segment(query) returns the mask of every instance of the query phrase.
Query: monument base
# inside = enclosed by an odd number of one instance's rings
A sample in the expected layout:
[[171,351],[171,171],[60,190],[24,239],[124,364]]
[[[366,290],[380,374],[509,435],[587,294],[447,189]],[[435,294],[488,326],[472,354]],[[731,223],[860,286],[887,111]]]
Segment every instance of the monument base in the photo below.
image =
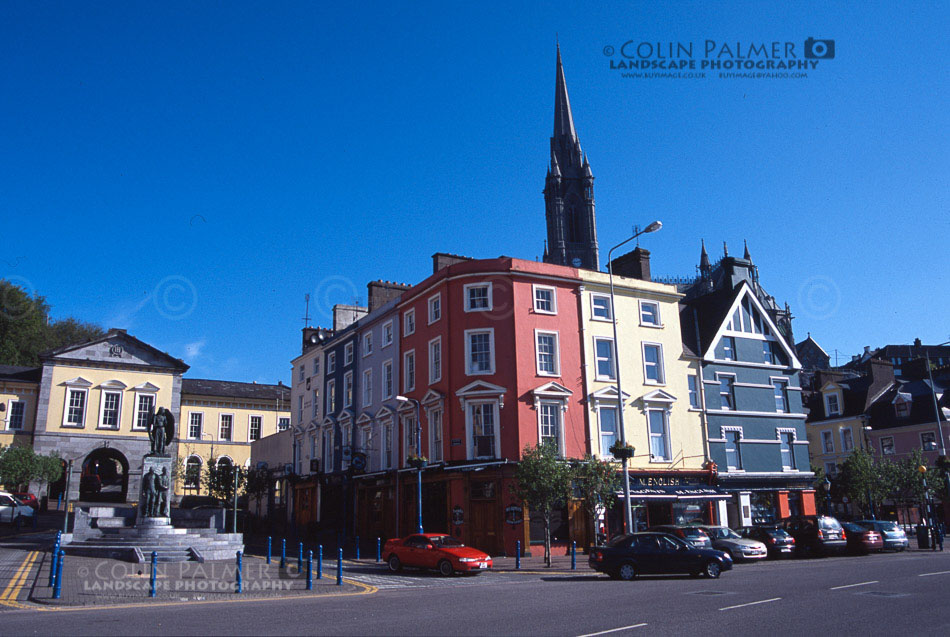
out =
[[[142,492],[139,504],[136,526],[142,526],[149,524],[148,520],[152,519],[165,520],[165,524],[170,524],[170,504],[172,493],[172,480],[173,458],[164,456],[147,455],[143,457],[142,480]],[[151,506],[156,514],[152,517],[148,515]],[[153,489],[150,494],[149,484],[153,485]]]

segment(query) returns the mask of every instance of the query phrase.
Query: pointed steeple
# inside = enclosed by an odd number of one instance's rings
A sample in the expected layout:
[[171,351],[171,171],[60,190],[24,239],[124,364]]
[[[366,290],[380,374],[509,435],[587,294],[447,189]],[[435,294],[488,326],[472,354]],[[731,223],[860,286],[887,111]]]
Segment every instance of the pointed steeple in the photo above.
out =
[[743,255],[744,260],[750,261],[751,263],[751,256],[747,245],[747,241],[745,239],[744,241],[744,257]]
[[728,257],[729,256],[728,251],[728,247],[726,241],[723,242],[724,257]]
[[553,137],[556,138],[563,136],[567,136],[573,141],[577,140],[566,84],[559,46],[557,46],[556,71],[556,84],[554,130]]
[[710,269],[710,260],[704,244],[704,240],[701,238],[701,248],[700,269]]

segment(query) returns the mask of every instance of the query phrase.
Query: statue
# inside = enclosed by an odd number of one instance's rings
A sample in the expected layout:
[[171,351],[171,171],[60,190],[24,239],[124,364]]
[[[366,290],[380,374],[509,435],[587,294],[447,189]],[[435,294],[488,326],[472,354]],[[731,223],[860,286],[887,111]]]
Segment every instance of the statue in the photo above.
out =
[[159,407],[157,411],[149,417],[148,430],[150,445],[151,455],[166,456],[166,446],[174,438],[174,417],[171,411],[163,407]]
[[155,517],[154,513],[157,493],[156,483],[157,477],[151,467],[143,477],[142,484],[142,517]]
[[156,486],[157,492],[155,512],[153,517],[166,517],[168,509],[168,498],[170,487],[170,480],[167,468],[163,466],[161,475],[156,477]]

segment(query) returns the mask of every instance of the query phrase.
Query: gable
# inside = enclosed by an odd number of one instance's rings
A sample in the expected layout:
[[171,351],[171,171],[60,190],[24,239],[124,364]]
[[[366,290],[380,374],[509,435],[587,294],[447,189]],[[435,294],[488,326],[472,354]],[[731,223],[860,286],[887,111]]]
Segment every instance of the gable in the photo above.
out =
[[121,330],[114,329],[98,339],[70,345],[44,353],[41,357],[44,364],[69,363],[81,362],[92,365],[98,364],[112,366],[116,365],[167,369],[173,373],[183,373],[190,368],[183,361],[157,349]]

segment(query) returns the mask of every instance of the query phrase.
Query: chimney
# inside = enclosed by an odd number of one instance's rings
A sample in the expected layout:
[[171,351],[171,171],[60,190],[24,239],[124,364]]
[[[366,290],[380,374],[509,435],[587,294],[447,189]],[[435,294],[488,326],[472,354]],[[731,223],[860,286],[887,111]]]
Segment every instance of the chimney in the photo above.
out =
[[368,308],[354,305],[337,305],[333,306],[333,327],[334,331],[338,331],[344,329],[357,321],[368,313]]
[[916,338],[914,341],[914,347],[919,350],[922,346],[922,342],[920,338]]
[[648,281],[651,281],[650,262],[650,251],[637,247],[633,251],[615,258],[611,263],[613,272],[616,275]]
[[874,388],[880,389],[894,382],[894,375],[893,364],[888,361],[872,358],[867,361],[866,367],[867,373],[871,380],[871,388],[869,388],[869,394],[876,393]]
[[370,313],[388,302],[399,297],[404,290],[409,289],[410,285],[387,281],[378,280],[367,283],[368,295],[368,309]]
[[452,265],[466,261],[470,261],[474,258],[446,253],[436,253],[432,255],[433,263],[433,274],[443,269]]

